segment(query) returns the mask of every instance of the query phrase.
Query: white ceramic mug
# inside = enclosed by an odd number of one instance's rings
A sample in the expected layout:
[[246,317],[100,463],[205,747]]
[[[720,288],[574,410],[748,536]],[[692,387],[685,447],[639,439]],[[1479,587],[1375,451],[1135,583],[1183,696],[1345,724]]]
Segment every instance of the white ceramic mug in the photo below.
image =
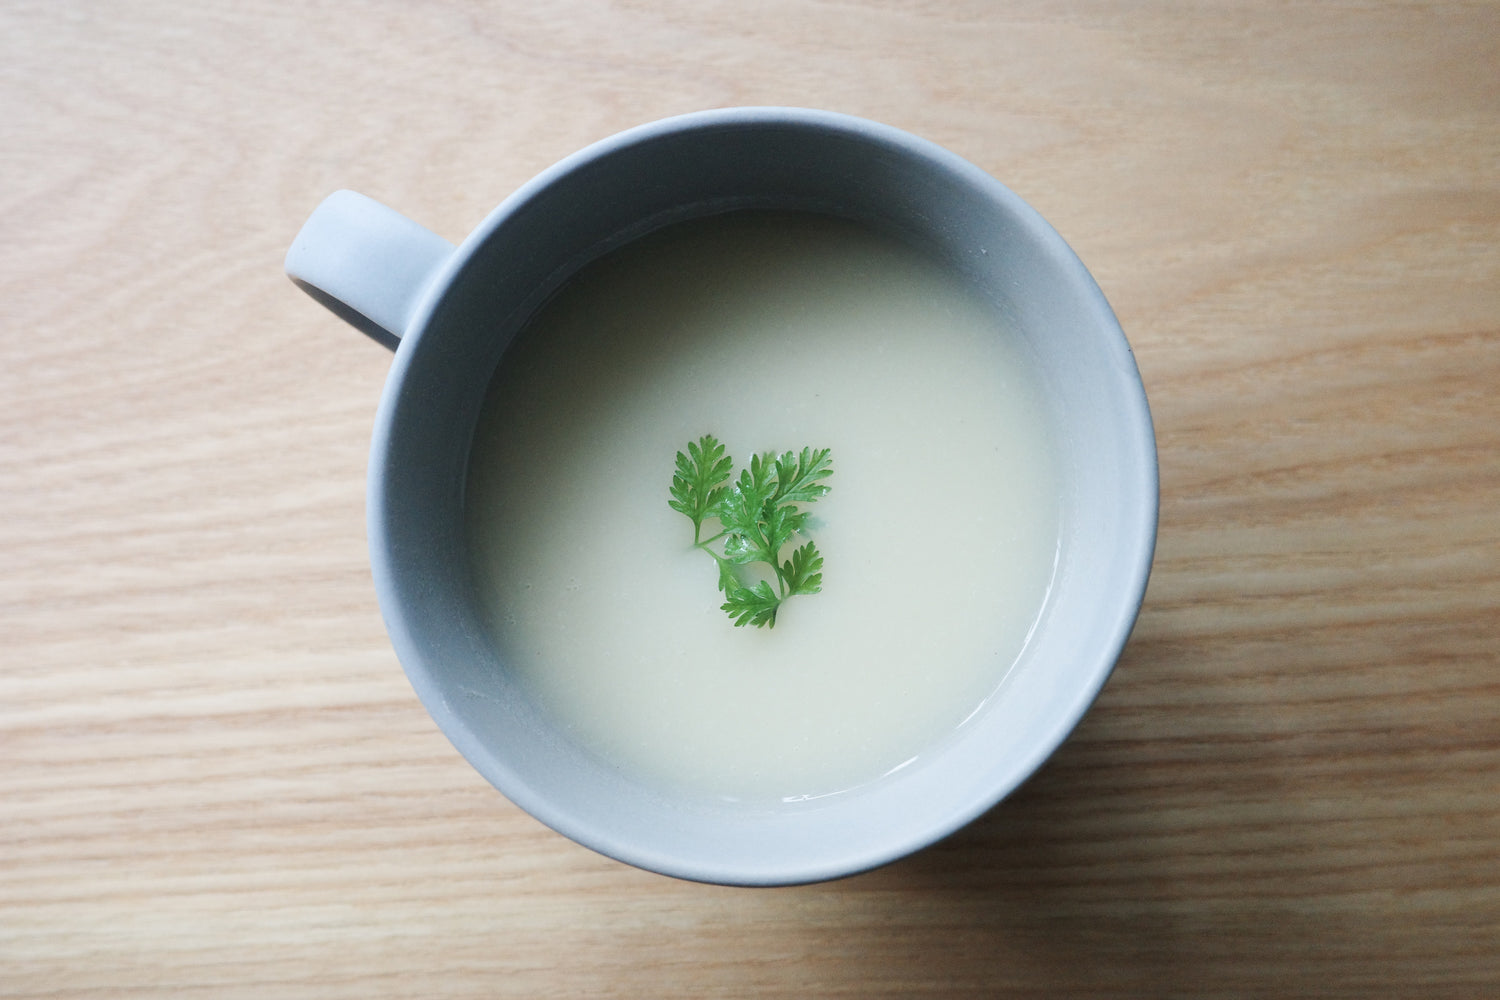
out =
[[[1057,233],[1017,196],[980,169],[937,146],[890,127],[831,113],[781,108],[744,108],[692,114],[632,129],[564,159],[515,192],[457,247],[363,196],[340,191],[316,209],[286,256],[287,274],[322,303],[397,351],[379,409],[371,453],[367,525],[377,591],[390,636],[411,682],[435,721],[470,762],[511,800],[554,829],[600,852],[646,869],[695,880],[748,886],[820,881],[878,866],[938,840],[992,807],[1033,773],[1067,736],[1096,697],[1128,638],[1143,597],[1155,542],[1158,490],[1154,436],[1141,380],[1124,335],[1093,279]],[[507,345],[541,303],[582,266],[612,249],[675,222],[746,208],[805,211],[851,218],[905,238],[944,259],[1007,316],[1037,359],[1052,407],[1063,496],[1058,567],[1040,619],[1003,692],[924,762],[816,806],[751,812],[622,779],[614,769],[577,747],[519,685],[487,638],[468,564],[462,494],[471,440],[487,386]]]

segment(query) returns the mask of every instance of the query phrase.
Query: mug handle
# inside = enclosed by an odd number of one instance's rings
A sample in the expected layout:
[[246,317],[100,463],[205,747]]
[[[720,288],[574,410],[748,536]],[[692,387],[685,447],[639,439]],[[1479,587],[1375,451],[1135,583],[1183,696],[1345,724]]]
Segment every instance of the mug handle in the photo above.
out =
[[431,281],[456,248],[451,243],[377,201],[346,189],[329,195],[313,212],[294,239],[285,259],[285,271],[295,284],[345,321],[394,351]]

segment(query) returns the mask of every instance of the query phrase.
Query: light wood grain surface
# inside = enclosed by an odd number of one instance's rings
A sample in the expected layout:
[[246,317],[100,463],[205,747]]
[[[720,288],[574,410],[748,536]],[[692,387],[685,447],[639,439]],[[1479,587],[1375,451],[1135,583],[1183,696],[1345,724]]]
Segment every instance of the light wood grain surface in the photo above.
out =
[[[1326,4],[946,2],[159,3],[0,4],[0,996],[51,997],[1494,996],[1500,988],[1500,42],[1500,7],[1490,3]],[[380,624],[363,545],[363,479],[370,424],[390,356],[302,297],[280,272],[283,250],[313,204],[335,187],[357,188],[456,240],[513,188],[560,156],[623,128],[677,112],[734,104],[799,104],[867,115],[939,141],[991,171],[1048,216],[1096,274],[1134,344],[1159,430],[1163,501],[1157,565],[1137,632],[1102,698],[1069,743],[1023,791],[947,842],[878,872],[819,887],[743,891],[674,882],[605,860],[547,831],[493,791],[449,748],[409,689]]]

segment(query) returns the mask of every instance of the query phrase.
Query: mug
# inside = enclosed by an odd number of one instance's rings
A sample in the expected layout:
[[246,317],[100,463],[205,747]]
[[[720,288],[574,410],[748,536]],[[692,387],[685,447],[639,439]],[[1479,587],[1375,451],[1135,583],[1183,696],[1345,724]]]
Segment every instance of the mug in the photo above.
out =
[[[690,880],[733,885],[779,885],[828,880],[879,866],[933,843],[988,811],[1035,772],[1072,731],[1108,678],[1139,614],[1154,551],[1158,506],[1157,451],[1144,389],[1126,338],[1097,285],[1060,236],[1012,191],[958,155],[892,127],[835,113],[787,108],[736,108],[688,114],[631,129],[565,158],[514,192],[457,247],[378,203],[348,191],[334,193],[314,211],[286,255],[287,275],[335,313],[396,351],[378,410],[370,456],[367,507],[373,577],[390,638],[414,689],[439,727],[475,768],[516,805],[581,845],[640,868]],[[834,216],[890,233],[934,256],[995,305],[1026,343],[1047,393],[1059,479],[1059,537],[1052,586],[1023,651],[997,695],[922,762],[823,801],[785,809],[748,809],[641,783],[579,746],[512,673],[488,631],[475,589],[463,508],[471,445],[490,381],[517,332],[582,268],[601,256],[678,222],[756,208]]]

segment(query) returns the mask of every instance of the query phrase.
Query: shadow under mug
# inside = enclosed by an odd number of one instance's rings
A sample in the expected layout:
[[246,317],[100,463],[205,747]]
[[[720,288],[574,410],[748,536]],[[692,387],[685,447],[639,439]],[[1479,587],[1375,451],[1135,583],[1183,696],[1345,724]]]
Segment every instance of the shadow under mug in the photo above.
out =
[[[1155,440],[1141,379],[1122,331],[1094,280],[1058,234],[1013,192],[959,156],[895,128],[834,113],[785,108],[736,108],[689,114],[628,130],[558,162],[511,195],[457,247],[364,196],[338,191],[316,209],[286,255],[286,273],[333,312],[396,350],[375,423],[368,484],[368,534],[379,605],[404,670],[432,718],[471,764],[509,799],[544,823],[587,847],[638,867],[687,879],[735,885],[791,884],[836,878],[884,864],[938,840],[991,808],[1030,776],[1069,734],[1105,684],[1138,615],[1154,551],[1158,504]],[[487,637],[472,579],[463,511],[469,449],[487,387],[511,338],[570,276],[599,256],[672,223],[744,209],[793,210],[842,217],[882,230],[942,259],[990,301],[1037,358],[1059,454],[1061,525],[1057,571],[1040,619],[1004,690],[940,749],[886,779],[797,809],[755,811],[680,795],[630,779],[573,744],[517,683]]]

